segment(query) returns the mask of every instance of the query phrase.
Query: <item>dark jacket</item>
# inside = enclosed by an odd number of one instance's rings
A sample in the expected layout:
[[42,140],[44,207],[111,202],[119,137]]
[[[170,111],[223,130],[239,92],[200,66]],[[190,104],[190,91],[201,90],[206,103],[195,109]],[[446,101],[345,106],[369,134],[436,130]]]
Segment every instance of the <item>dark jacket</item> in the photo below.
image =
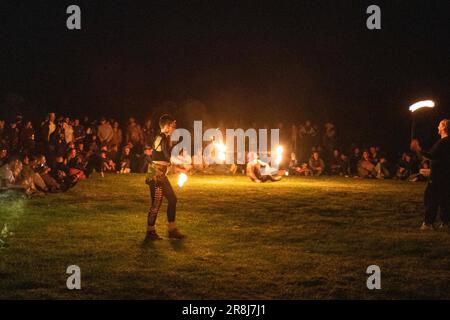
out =
[[430,165],[431,169],[430,178],[431,181],[444,182],[450,185],[450,142],[449,137],[445,137],[436,142],[429,152],[420,152],[424,157],[430,159]]

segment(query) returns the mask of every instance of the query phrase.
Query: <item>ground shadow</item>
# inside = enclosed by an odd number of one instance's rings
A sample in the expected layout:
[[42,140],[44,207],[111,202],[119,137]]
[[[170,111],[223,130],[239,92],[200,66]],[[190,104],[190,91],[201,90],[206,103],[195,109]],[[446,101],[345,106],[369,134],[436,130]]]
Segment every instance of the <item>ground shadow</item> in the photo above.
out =
[[174,251],[181,252],[185,252],[189,249],[185,246],[187,240],[183,239],[183,240],[174,239],[170,239],[169,242],[170,245]]

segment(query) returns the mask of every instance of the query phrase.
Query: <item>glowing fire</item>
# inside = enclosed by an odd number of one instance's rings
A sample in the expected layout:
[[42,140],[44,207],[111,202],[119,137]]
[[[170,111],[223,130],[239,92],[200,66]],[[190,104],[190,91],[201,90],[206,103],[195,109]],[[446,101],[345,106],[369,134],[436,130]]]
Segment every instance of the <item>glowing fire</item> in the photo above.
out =
[[409,107],[409,109],[412,113],[413,112],[417,110],[425,107],[428,108],[433,108],[435,105],[434,101],[430,100],[423,100],[425,101],[420,101],[415,103]]
[[178,177],[178,183],[177,183],[180,188],[182,187],[187,180],[188,178],[186,174],[184,173],[180,173]]
[[282,160],[283,148],[282,146],[278,146],[276,149],[276,157],[275,161],[276,165],[279,165],[280,164]]
[[221,162],[222,161],[226,160],[226,147],[223,143],[219,142],[221,143],[215,143],[215,146],[217,150],[218,154],[218,158]]

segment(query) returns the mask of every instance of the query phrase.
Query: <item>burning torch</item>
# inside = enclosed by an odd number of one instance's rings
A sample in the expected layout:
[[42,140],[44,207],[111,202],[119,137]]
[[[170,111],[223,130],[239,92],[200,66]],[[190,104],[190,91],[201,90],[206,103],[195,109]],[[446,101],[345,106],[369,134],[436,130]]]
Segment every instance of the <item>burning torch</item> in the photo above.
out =
[[282,161],[283,149],[283,148],[280,144],[276,149],[276,154],[275,163],[278,167]]
[[410,110],[412,114],[411,133],[411,140],[414,139],[414,127],[415,125],[414,112],[420,109],[425,108],[432,108],[435,106],[435,102],[431,100],[423,100],[425,101],[420,101],[413,104],[409,107],[409,111]]
[[215,144],[218,154],[218,159],[221,161],[225,161],[226,159],[226,146],[221,142]]

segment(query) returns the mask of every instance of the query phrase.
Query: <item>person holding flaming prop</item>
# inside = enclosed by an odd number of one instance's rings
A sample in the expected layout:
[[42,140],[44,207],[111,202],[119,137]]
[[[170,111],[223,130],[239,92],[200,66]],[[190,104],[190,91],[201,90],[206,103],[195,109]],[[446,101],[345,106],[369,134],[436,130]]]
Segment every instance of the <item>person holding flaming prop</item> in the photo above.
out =
[[[248,152],[248,161],[246,167],[246,175],[254,182],[259,183],[269,181],[280,181],[282,176],[277,175],[273,175],[270,171],[270,165],[260,160],[256,152]],[[278,166],[281,161],[281,155],[279,158],[278,155],[276,161]]]
[[431,170],[428,182],[426,187],[424,199],[425,208],[424,221],[420,229],[423,230],[433,230],[438,210],[440,208],[441,223],[440,228],[448,230],[450,218],[450,141],[448,135],[450,124],[450,120],[444,119],[439,124],[438,129],[438,133],[441,137],[428,152],[423,151],[418,140],[414,139],[411,142],[411,150],[415,151],[418,155],[431,161]]
[[148,224],[146,236],[146,240],[158,240],[162,239],[157,233],[155,229],[155,225],[158,213],[164,196],[168,201],[167,213],[168,227],[168,232],[169,238],[178,239],[182,239],[186,237],[178,230],[175,224],[177,198],[173,189],[167,177],[167,173],[170,165],[172,146],[170,136],[176,128],[176,120],[169,115],[163,115],[159,120],[160,132],[155,138],[153,143],[152,160],[148,167],[146,182],[150,187],[151,205],[148,215]]

